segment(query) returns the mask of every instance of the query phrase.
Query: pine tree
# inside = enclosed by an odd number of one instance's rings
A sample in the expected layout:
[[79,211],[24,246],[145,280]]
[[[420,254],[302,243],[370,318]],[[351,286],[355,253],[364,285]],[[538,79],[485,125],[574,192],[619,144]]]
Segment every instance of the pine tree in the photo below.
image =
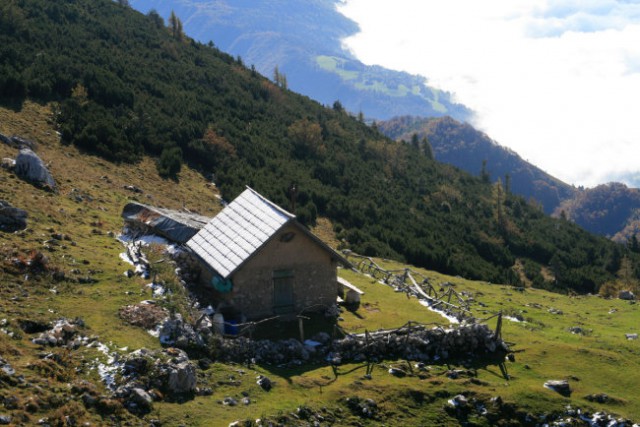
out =
[[169,26],[172,36],[177,40],[181,41],[184,37],[183,29],[183,25],[181,21],[172,9],[169,21]]
[[631,252],[640,253],[640,244],[639,242],[636,234],[633,234],[629,240],[628,245],[628,247]]
[[289,89],[288,88],[287,78],[285,74],[280,72],[278,66],[276,65],[274,69],[274,75],[273,79],[276,85],[285,90]]
[[487,164],[487,160],[486,159],[482,161],[481,175],[480,173],[481,180],[485,183],[489,183],[490,181],[490,175],[486,168]]
[[422,142],[421,141],[423,151],[426,157],[432,160],[434,159],[434,156],[432,147],[426,137],[423,137]]
[[414,148],[419,149],[420,143],[417,133],[413,133],[411,139],[411,144]]

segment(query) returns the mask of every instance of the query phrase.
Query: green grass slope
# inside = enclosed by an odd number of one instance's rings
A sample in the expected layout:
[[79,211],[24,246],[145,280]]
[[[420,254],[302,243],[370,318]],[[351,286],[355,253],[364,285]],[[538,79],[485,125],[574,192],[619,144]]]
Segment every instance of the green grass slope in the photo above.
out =
[[[15,376],[0,374],[0,415],[10,415],[15,425],[32,425],[46,417],[51,425],[68,425],[66,419],[98,425],[148,425],[158,419],[163,425],[226,426],[237,420],[267,419],[287,425],[305,425],[306,409],[323,417],[322,425],[489,425],[499,423],[521,426],[527,413],[536,416],[564,413],[567,405],[587,411],[602,410],[635,420],[640,419],[640,405],[634,393],[639,379],[640,351],[637,340],[627,341],[624,333],[638,333],[638,306],[621,300],[608,300],[592,296],[570,297],[530,288],[519,290],[512,287],[467,280],[419,269],[433,284],[451,283],[455,290],[473,296],[472,313],[479,318],[488,318],[500,311],[511,317],[521,316],[523,322],[504,321],[502,336],[513,344],[515,362],[504,361],[508,379],[501,370],[500,360],[480,360],[467,357],[429,365],[427,372],[416,371],[401,379],[387,373],[392,365],[408,370],[406,360],[383,360],[371,366],[368,378],[366,364],[342,365],[335,371],[322,365],[292,367],[252,366],[214,362],[210,367],[198,370],[198,386],[212,388],[211,396],[197,396],[181,402],[155,402],[153,411],[142,417],[133,416],[113,402],[111,407],[99,409],[84,407],[78,389],[93,389],[108,394],[96,371],[97,361],[106,361],[106,356],[91,346],[70,350],[43,348],[30,342],[37,334],[26,333],[19,327],[21,320],[47,321],[80,317],[84,322],[83,335],[92,336],[120,354],[139,348],[160,348],[158,341],[142,329],[126,323],[118,316],[119,308],[151,298],[144,279],[122,275],[129,266],[118,257],[124,246],[108,233],[117,233],[122,225],[120,210],[132,198],[176,209],[184,207],[211,216],[219,209],[218,193],[200,174],[186,167],[180,172],[179,182],[159,178],[153,161],[147,158],[134,165],[116,165],[59,143],[52,123],[50,106],[27,102],[19,112],[0,108],[0,133],[19,134],[40,144],[38,151],[60,185],[59,193],[49,193],[22,181],[6,170],[0,170],[1,197],[30,212],[28,230],[0,234],[2,276],[0,280],[0,355],[16,372]],[[363,275],[342,270],[340,274],[365,292],[357,312],[344,311],[340,325],[347,333],[398,327],[409,321],[447,324],[442,318],[408,297]],[[486,406],[494,422],[474,411],[464,415],[450,409],[448,401],[460,392]],[[29,257],[32,250],[47,255],[49,272],[23,272],[13,260]],[[184,312],[189,320],[189,303],[176,285],[174,296],[157,303]],[[566,398],[542,386],[548,379],[569,379],[573,392]],[[353,403],[373,399],[375,406],[372,418],[363,417]],[[173,267],[166,261],[156,265],[163,281],[173,281]],[[270,376],[276,386],[268,393],[254,382],[259,374]],[[219,403],[226,397],[241,399],[247,395],[251,404],[230,406]],[[609,395],[608,403],[590,402],[586,397],[600,392]],[[400,269],[407,265],[378,259],[385,268]],[[15,157],[15,150],[0,145],[1,157]],[[491,405],[490,398],[499,396],[505,403],[500,410]],[[60,233],[70,237],[56,245],[50,235]],[[124,185],[135,185],[143,190],[142,194],[128,192]],[[164,255],[152,248],[152,260],[162,259]],[[463,371],[457,379],[447,376],[451,370]],[[569,329],[578,326],[585,334],[572,334]],[[56,270],[65,274],[66,280],[52,275]],[[93,278],[93,283],[81,283],[83,277]]]

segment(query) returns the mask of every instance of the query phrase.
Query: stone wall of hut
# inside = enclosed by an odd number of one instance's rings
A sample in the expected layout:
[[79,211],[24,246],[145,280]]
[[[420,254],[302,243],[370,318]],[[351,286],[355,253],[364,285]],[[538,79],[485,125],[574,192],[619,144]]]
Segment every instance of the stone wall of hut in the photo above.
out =
[[[241,311],[248,320],[279,314],[297,314],[306,309],[320,311],[336,301],[337,289],[337,263],[326,250],[295,225],[291,224],[281,230],[232,277],[233,290],[228,297],[228,302]],[[293,309],[288,313],[281,313],[274,309],[274,276],[284,271],[291,273],[293,284]]]

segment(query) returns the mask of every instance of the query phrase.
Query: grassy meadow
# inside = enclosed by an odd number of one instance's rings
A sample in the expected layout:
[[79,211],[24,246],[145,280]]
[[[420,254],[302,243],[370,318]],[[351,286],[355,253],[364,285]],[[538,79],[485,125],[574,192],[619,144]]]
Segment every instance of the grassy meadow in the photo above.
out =
[[[520,411],[536,415],[563,411],[567,405],[589,411],[604,410],[636,421],[640,420],[640,402],[637,398],[637,385],[640,381],[640,340],[626,340],[625,333],[640,333],[640,315],[637,303],[594,296],[567,296],[529,288],[522,289],[447,276],[415,268],[435,285],[448,283],[457,291],[472,295],[471,311],[479,320],[504,312],[503,338],[510,343],[516,361],[474,359],[468,357],[431,364],[423,373],[413,372],[403,360],[389,360],[374,365],[352,364],[339,366],[336,371],[326,365],[306,365],[293,367],[247,366],[215,362],[207,369],[198,371],[199,387],[211,387],[213,395],[195,397],[182,402],[157,402],[144,419],[121,413],[122,425],[148,425],[151,419],[160,419],[167,426],[226,426],[235,420],[292,418],[301,406],[323,414],[328,425],[366,425],[456,425],[461,422],[447,410],[449,399],[460,393],[486,402],[497,395]],[[161,348],[158,340],[142,329],[127,324],[117,315],[120,308],[152,297],[144,279],[123,274],[130,266],[119,258],[124,246],[115,238],[122,229],[121,210],[129,200],[212,215],[221,209],[217,189],[197,172],[184,166],[177,181],[159,179],[153,160],[146,158],[138,164],[113,164],[60,144],[50,120],[50,106],[26,103],[19,108],[0,108],[0,133],[17,134],[38,143],[37,152],[49,167],[60,188],[56,194],[23,182],[9,171],[0,170],[0,198],[29,212],[28,229],[15,233],[0,233],[1,272],[0,283],[0,354],[31,386],[17,385],[0,375],[0,396],[16,396],[17,409],[0,408],[0,415],[8,412],[28,426],[44,416],[56,419],[71,411],[92,425],[111,425],[111,421],[99,417],[68,396],[71,385],[83,379],[106,392],[95,370],[95,361],[106,357],[94,348],[82,347],[77,350],[44,349],[62,356],[65,363],[58,366],[43,364],[42,351],[18,326],[21,319],[53,321],[62,317],[84,319],[86,336],[94,336],[111,349]],[[338,273],[365,292],[357,311],[344,311],[338,324],[347,334],[401,326],[409,321],[447,324],[446,320],[405,295],[362,274],[342,269]],[[11,260],[28,256],[33,251],[41,251],[49,258],[49,267],[64,272],[67,277],[93,279],[88,282],[53,280],[50,276],[17,274]],[[353,413],[345,402],[351,398],[373,399],[378,407],[374,418],[364,418]],[[573,392],[568,398],[542,386],[549,379],[568,379]],[[333,246],[338,243],[328,222],[319,220],[318,233]],[[269,393],[256,384],[256,375],[268,375],[276,384]],[[225,397],[250,398],[250,405],[227,406],[220,403]],[[388,374],[390,366],[406,367],[413,373],[401,379]],[[168,262],[158,268],[162,280],[172,282],[173,269]],[[169,303],[189,312],[184,294],[177,293]],[[608,403],[593,403],[585,397],[603,392],[609,396]],[[475,372],[453,380],[447,374],[452,368]],[[488,425],[488,419],[471,414],[466,421],[474,425]],[[16,157],[16,150],[0,144],[0,157]],[[376,260],[388,270],[408,267],[388,260]],[[54,243],[50,235],[60,233],[69,237]],[[131,193],[125,185],[138,186],[144,193]],[[151,258],[158,261],[164,257],[157,249]],[[578,326],[580,334],[569,331]]]

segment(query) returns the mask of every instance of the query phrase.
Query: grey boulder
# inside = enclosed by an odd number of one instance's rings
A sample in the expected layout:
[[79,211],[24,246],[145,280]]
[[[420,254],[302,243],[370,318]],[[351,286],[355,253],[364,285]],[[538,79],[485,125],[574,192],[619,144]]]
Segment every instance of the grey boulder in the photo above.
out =
[[16,159],[15,172],[20,178],[38,185],[41,185],[56,190],[56,185],[55,181],[43,161],[31,150],[27,148],[21,149]]
[[10,232],[24,229],[27,225],[27,221],[28,213],[22,209],[14,207],[4,200],[0,200],[0,230],[6,231],[10,231]]

